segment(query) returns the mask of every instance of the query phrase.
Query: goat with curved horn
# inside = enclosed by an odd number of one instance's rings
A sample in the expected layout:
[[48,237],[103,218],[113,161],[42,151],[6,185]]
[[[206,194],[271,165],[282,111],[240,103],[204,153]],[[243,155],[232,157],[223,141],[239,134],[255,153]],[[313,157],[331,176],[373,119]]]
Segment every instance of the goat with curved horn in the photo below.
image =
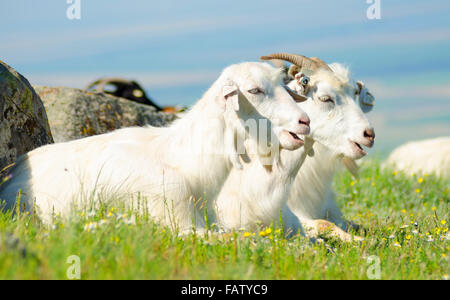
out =
[[[274,60],[274,59],[287,61],[295,65],[289,69],[289,75],[295,75],[294,73],[298,73],[301,69],[308,70],[313,73],[321,69],[332,71],[326,63],[320,59],[315,57],[309,58],[305,56],[297,54],[283,53],[276,53],[265,56],[261,56],[260,59],[263,60]],[[294,71],[295,68],[295,72]]]

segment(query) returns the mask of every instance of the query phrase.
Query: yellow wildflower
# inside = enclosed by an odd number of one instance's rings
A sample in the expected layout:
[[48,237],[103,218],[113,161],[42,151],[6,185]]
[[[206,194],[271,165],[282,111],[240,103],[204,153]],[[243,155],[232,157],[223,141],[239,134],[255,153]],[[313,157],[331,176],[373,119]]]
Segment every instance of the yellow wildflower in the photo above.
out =
[[432,211],[436,211],[437,208],[434,206],[430,209],[432,209]]
[[419,188],[415,190],[416,193],[420,193],[421,192],[421,188],[420,190]]
[[259,234],[259,236],[264,237],[268,235],[267,233],[266,235],[266,231],[260,231]]
[[444,225],[446,224],[446,220],[441,220],[441,224]]
[[423,182],[423,178],[421,176],[419,179],[418,177],[418,182],[419,184]]
[[250,237],[251,235],[251,233],[249,232],[245,232],[243,236],[246,237]]

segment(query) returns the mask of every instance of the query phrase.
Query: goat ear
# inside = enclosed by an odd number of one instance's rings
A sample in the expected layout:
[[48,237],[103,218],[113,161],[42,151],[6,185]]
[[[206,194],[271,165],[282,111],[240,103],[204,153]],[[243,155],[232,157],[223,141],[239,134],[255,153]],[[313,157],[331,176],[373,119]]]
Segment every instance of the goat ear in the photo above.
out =
[[289,69],[288,71],[288,75],[292,77],[293,78],[295,78],[295,75],[300,72],[301,68],[300,67],[296,65],[292,65]]
[[359,98],[359,103],[364,112],[366,113],[370,111],[374,105],[375,99],[373,95],[367,89],[362,81],[358,81],[355,83],[357,83],[359,91],[358,90]]
[[223,95],[224,98],[226,102],[231,104],[234,110],[237,111],[239,110],[239,90],[235,83],[231,81],[227,81],[223,87],[222,91]]
[[233,129],[229,128],[225,131],[225,149],[232,165],[237,169],[242,170],[243,168],[242,164],[241,164],[237,147],[235,143],[235,137],[236,133]]
[[356,83],[358,86],[360,92],[364,87],[364,83],[361,81],[357,81]]

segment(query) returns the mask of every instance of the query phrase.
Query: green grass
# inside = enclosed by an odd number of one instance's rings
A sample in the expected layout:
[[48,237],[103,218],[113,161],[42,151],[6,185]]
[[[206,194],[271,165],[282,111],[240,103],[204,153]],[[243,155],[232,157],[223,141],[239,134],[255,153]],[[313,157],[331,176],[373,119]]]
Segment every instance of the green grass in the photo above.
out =
[[[336,176],[335,185],[339,203],[347,219],[363,225],[367,231],[364,241],[347,244],[334,241],[326,241],[335,250],[331,253],[321,244],[310,244],[305,238],[297,237],[287,240],[274,227],[261,236],[257,233],[253,236],[240,232],[220,237],[206,238],[194,235],[179,238],[168,230],[153,224],[146,215],[136,215],[130,219],[131,212],[121,208],[104,207],[96,212],[82,211],[67,221],[56,220],[51,229],[37,225],[31,216],[22,216],[11,218],[10,214],[0,214],[0,279],[67,279],[66,273],[71,264],[66,262],[69,256],[76,255],[80,258],[81,279],[368,279],[367,273],[374,264],[367,258],[373,256],[380,258],[380,279],[443,279],[450,275],[449,264],[449,253],[450,247],[447,229],[449,221],[449,181],[429,176],[407,175],[391,171],[381,171],[377,160],[363,164],[358,181],[354,179],[345,171]],[[15,242],[6,242],[8,235],[16,237]]]

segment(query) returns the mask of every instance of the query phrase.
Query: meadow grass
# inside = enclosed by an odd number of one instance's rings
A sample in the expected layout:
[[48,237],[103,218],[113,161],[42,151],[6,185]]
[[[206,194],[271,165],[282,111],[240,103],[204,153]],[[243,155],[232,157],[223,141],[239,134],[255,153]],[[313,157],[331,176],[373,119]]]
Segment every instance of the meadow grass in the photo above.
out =
[[39,226],[34,217],[21,215],[12,217],[10,213],[0,213],[0,279],[67,279],[67,272],[73,262],[67,259],[74,254],[80,258],[81,279],[370,279],[367,274],[373,274],[379,260],[380,279],[446,279],[449,275],[449,235],[448,231],[449,181],[429,175],[402,174],[393,170],[381,170],[379,160],[373,160],[363,163],[358,181],[347,172],[339,173],[334,182],[337,198],[346,218],[360,224],[366,229],[365,240],[361,242],[346,243],[330,240],[326,241],[335,251],[330,251],[322,244],[312,244],[302,237],[285,239],[280,229],[267,227],[258,232],[236,232],[221,236],[203,237],[195,234],[179,237],[166,228],[153,224],[146,214],[136,214],[122,207],[109,207],[105,204],[97,211],[82,210],[76,213],[68,220],[56,219],[52,227]]

